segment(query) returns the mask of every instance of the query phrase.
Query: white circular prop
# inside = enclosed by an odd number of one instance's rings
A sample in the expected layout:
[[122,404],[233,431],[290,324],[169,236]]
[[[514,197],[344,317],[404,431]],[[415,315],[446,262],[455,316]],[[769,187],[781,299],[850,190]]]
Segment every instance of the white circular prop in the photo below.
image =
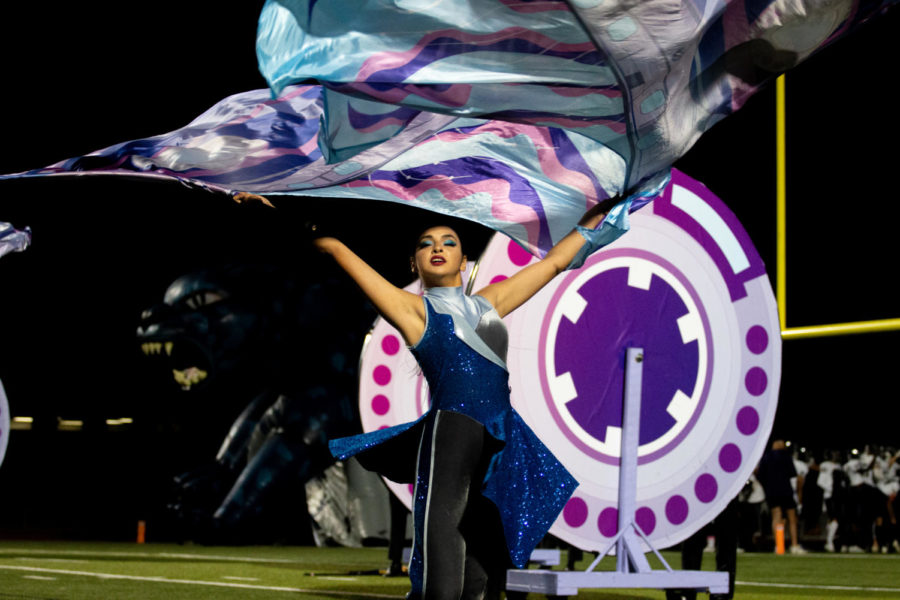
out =
[[0,465],[2,465],[8,443],[10,424],[9,408],[7,398],[1,380],[0,382]]
[[[581,484],[550,531],[554,535],[585,551],[605,548],[617,531],[618,468],[625,348],[642,347],[644,354],[635,520],[655,548],[679,543],[716,516],[743,486],[764,451],[775,414],[780,377],[781,337],[774,298],[763,264],[745,231],[727,207],[702,185],[676,170],[664,195],[631,216],[632,231],[591,257],[581,269],[562,274],[505,320],[510,332],[509,357],[513,406]],[[414,361],[394,330],[379,320],[364,350],[361,367],[360,406],[365,431],[416,419],[428,408],[427,390]],[[470,288],[476,290],[512,274],[536,259],[508,239],[495,235],[479,261]],[[389,484],[408,506],[411,502],[410,487]]]

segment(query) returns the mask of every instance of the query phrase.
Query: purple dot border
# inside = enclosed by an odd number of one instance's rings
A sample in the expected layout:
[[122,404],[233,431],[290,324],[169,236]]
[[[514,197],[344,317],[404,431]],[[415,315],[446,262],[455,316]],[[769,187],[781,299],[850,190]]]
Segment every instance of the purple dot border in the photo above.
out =
[[[716,356],[720,361],[725,356],[735,371],[725,380],[716,379],[716,390],[727,394],[727,407],[722,409],[719,424],[715,426],[715,439],[710,439],[693,476],[676,483],[668,490],[655,491],[652,498],[641,497],[641,506],[648,508],[658,521],[649,542],[665,547],[680,542],[717,514],[746,481],[747,471],[760,456],[774,418],[780,377],[781,343],[777,311],[762,261],[742,227],[726,206],[704,186],[674,170],[673,183],[687,188],[713,209],[737,238],[752,268],[733,273],[717,242],[691,215],[672,203],[671,188],[644,210],[673,223],[707,251],[724,278],[727,291],[717,282],[713,299],[724,307],[728,319],[733,319],[726,328],[714,336]],[[586,496],[590,513],[595,516],[611,505],[616,506],[614,494],[600,498]],[[598,517],[594,516],[575,534],[576,538],[596,531]],[[607,256],[611,251],[645,247],[656,251],[656,246],[645,246],[642,241],[631,247],[627,242],[619,248],[601,250],[598,256]],[[648,223],[650,232],[668,234],[673,230],[669,225],[657,225],[655,221]],[[697,498],[696,481],[700,474],[709,474],[711,479],[702,479],[699,489],[704,502]],[[676,234],[672,238],[676,244],[694,247]],[[728,311],[728,298],[735,307],[733,317]],[[541,352],[546,345],[542,336],[538,347]],[[555,413],[551,410],[552,421],[558,424]],[[565,535],[561,535],[567,542],[576,543]],[[582,447],[574,444],[579,452],[585,452]],[[673,257],[677,266],[683,264]]]

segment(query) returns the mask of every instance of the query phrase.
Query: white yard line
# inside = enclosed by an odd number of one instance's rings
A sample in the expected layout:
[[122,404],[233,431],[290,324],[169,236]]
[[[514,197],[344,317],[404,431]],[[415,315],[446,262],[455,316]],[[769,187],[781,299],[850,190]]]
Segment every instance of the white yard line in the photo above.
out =
[[[892,554],[860,553],[832,553],[811,552],[801,555],[786,555],[782,558],[786,560],[825,559],[857,559],[880,560],[900,560],[900,554],[892,553]],[[774,556],[774,553],[758,552],[742,553],[738,555],[740,559],[763,558],[769,558]]]
[[69,559],[46,557],[15,557],[15,560],[24,561],[37,561],[46,562],[69,563],[86,564],[91,562],[85,559]]
[[400,596],[365,592],[306,589],[280,586],[270,586],[239,583],[177,579],[172,579],[164,577],[152,577],[90,572],[40,568],[17,565],[6,565],[0,564],[0,570],[22,571],[30,573],[51,573],[57,575],[64,575],[94,577],[102,579],[154,582],[158,583],[207,586],[268,591],[278,591],[294,593],[325,594],[331,596],[350,596],[366,598],[386,598],[391,599],[404,598]]
[[304,561],[292,559],[247,557],[237,556],[213,555],[178,553],[147,553],[148,556],[152,556],[168,558],[178,558],[190,560],[202,559],[242,562],[277,563],[294,564],[304,563]]
[[243,562],[299,564],[305,561],[294,559],[270,558],[201,554],[161,552],[156,553],[150,552],[130,552],[108,551],[38,549],[28,548],[0,548],[0,556],[11,554],[29,554],[34,555],[47,554],[54,555],[91,556],[135,557],[164,558],[177,558],[191,560],[213,560]]
[[891,592],[895,593],[900,592],[900,588],[896,587],[847,586],[841,585],[799,584],[758,582],[750,582],[737,580],[736,585],[759,587],[769,587],[795,589],[810,589],[821,590],[844,591],[873,592]]

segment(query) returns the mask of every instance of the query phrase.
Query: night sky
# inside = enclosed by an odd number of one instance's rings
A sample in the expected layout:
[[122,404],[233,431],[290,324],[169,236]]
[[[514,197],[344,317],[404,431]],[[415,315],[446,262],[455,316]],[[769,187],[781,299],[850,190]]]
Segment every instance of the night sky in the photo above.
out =
[[[295,230],[311,211],[355,235],[361,231],[346,224],[408,222],[413,209],[385,204],[346,203],[339,210],[323,202],[288,198],[277,202],[279,210],[239,207],[224,197],[172,183],[111,178],[0,181],[0,219],[35,231],[32,249],[0,259],[0,375],[14,414],[55,422],[56,418],[101,419],[138,415],[153,421],[177,421],[177,405],[143,380],[134,334],[141,310],[160,300],[168,283],[186,271],[236,260],[299,262],[309,259],[296,242]],[[123,141],[162,133],[182,126],[226,95],[266,86],[255,65],[254,40],[260,2],[221,3],[156,1],[125,12],[121,3],[102,1],[56,5],[17,2],[3,9],[0,40],[3,133],[0,172],[9,173],[39,167]],[[900,317],[900,304],[893,289],[900,257],[894,145],[900,130],[886,79],[896,77],[898,18],[896,10],[802,64],[788,75],[788,326]],[[785,342],[780,405],[775,429],[804,444],[849,446],[869,442],[896,443],[898,332]],[[676,166],[708,186],[736,212],[759,250],[775,283],[774,84],[753,97],[742,110],[714,127]],[[59,436],[49,435],[37,444],[15,431],[0,478],[58,465]],[[396,239],[367,236],[360,251],[397,283],[405,284],[406,267]],[[42,463],[15,450],[20,441],[47,458]],[[123,451],[154,440],[146,436]]]

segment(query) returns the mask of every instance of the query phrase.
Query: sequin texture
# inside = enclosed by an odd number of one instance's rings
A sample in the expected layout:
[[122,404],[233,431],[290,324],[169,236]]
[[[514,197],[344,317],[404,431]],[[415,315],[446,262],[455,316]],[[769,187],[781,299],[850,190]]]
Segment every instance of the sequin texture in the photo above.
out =
[[[386,448],[393,446],[409,448],[411,436],[418,442],[422,431],[437,410],[458,412],[477,420],[499,444],[482,483],[482,493],[498,507],[512,564],[524,567],[532,551],[548,530],[577,486],[577,482],[511,407],[508,372],[500,364],[487,358],[463,341],[471,332],[458,335],[456,330],[467,326],[464,320],[435,310],[426,296],[427,325],[423,337],[412,350],[428,382],[433,405],[427,414],[415,422],[331,442],[332,451],[339,459],[358,454],[365,466],[383,473],[388,466],[382,463],[387,459],[404,463],[404,472],[398,477],[387,477],[400,481],[414,481],[414,453],[403,457]],[[414,511],[424,505],[424,485],[417,481]],[[363,456],[367,451],[378,454],[378,461],[366,461]]]

